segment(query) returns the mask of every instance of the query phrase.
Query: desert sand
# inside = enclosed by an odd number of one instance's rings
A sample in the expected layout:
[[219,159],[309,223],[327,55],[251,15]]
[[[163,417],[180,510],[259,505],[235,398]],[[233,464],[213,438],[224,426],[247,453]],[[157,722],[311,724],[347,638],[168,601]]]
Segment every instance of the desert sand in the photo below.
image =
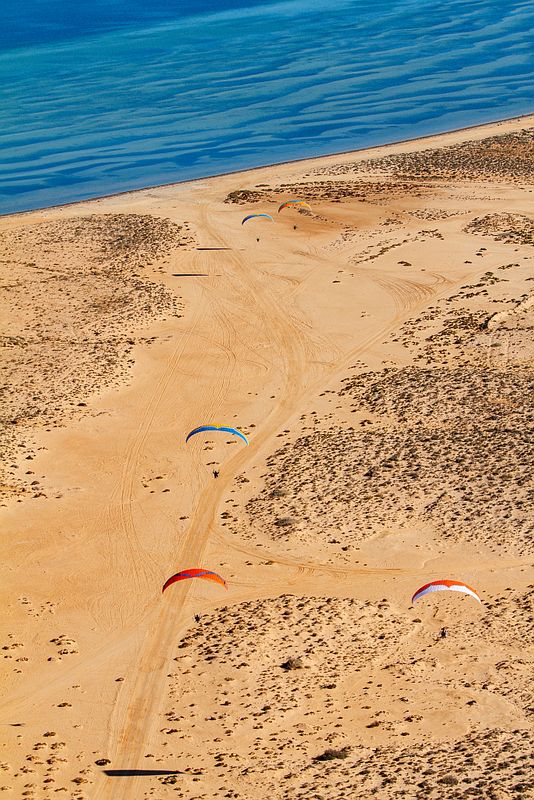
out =
[[[3,420],[1,635],[2,665],[0,788],[7,798],[190,799],[492,798],[533,797],[533,651],[532,422],[534,327],[534,116],[420,140],[116,196],[1,219]],[[479,592],[482,604],[463,594],[440,592],[410,604],[416,588],[440,577],[464,581]],[[162,583],[177,570],[201,566],[225,577],[229,589],[198,579],[174,584],[162,595]],[[203,423],[236,426],[249,437],[250,446],[223,432],[198,435],[185,445],[187,431]],[[306,199],[313,210],[276,209],[289,198]],[[245,214],[265,212],[274,217],[240,225]]]

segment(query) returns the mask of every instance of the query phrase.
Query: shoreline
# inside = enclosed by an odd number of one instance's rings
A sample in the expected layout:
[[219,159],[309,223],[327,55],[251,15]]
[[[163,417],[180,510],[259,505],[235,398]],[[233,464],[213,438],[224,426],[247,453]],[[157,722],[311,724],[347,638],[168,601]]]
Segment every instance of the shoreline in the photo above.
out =
[[440,137],[487,128],[492,126],[534,118],[534,110],[529,113],[448,130],[407,139],[401,139],[373,146],[290,160],[270,163],[242,170],[233,170],[191,179],[173,181],[168,183],[154,184],[139,188],[110,193],[48,206],[42,206],[24,211],[16,211],[0,214],[0,219],[11,218],[59,209],[67,208],[82,204],[102,201],[159,189],[171,189],[177,186],[186,186],[205,181],[232,176],[244,175],[262,170],[291,165],[301,165],[307,162],[315,162],[320,160],[360,154],[405,144],[415,144]]

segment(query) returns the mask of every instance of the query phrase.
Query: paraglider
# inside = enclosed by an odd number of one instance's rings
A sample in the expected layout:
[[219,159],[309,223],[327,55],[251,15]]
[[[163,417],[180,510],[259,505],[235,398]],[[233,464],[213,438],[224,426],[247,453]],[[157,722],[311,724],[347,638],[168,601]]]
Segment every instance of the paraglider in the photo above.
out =
[[199,433],[206,431],[221,431],[225,432],[230,433],[239,437],[248,445],[249,443],[247,438],[242,432],[235,428],[223,426],[209,425],[202,425],[190,431],[186,438],[186,444],[191,437]]
[[243,225],[244,224],[249,220],[256,218],[266,218],[270,220],[271,222],[275,222],[274,221],[270,214],[264,213],[258,213],[254,214],[251,214],[247,216],[243,219],[241,224]]
[[195,578],[199,578],[215,582],[221,585],[225,588],[228,588],[225,580],[220,576],[212,571],[194,568],[196,569],[192,569],[184,570],[173,575],[165,582],[162,589],[162,593],[173,583],[183,580]]
[[284,208],[293,206],[294,207],[304,207],[311,211],[311,207],[306,201],[300,200],[291,200],[283,202],[278,209],[279,214]]
[[465,593],[471,596],[480,603],[482,602],[476,591],[464,583],[457,581],[445,579],[431,582],[419,588],[412,597],[412,603],[429,593],[440,591],[455,591]]

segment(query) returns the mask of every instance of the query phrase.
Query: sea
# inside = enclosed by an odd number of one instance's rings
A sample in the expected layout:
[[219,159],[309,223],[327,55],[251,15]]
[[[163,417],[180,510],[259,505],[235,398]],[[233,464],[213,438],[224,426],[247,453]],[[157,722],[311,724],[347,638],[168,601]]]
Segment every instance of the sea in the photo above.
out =
[[287,161],[388,143],[534,112],[534,0],[527,0],[213,0],[0,0],[0,214],[5,214]]

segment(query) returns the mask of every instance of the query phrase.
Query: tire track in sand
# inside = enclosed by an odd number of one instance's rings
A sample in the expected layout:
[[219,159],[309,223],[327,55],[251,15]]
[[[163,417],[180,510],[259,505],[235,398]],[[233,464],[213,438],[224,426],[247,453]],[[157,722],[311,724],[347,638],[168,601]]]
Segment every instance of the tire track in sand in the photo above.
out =
[[[384,279],[384,289],[393,294],[396,312],[387,324],[343,356],[342,363],[322,370],[321,376],[313,382],[306,380],[308,360],[313,353],[313,344],[303,331],[308,324],[280,306],[279,297],[267,286],[262,284],[244,257],[231,250],[224,253],[232,268],[218,266],[228,284],[236,306],[233,311],[238,318],[253,301],[256,327],[268,333],[268,342],[274,353],[269,352],[272,368],[276,368],[281,375],[286,389],[254,437],[254,461],[269,447],[271,438],[297,411],[299,401],[344,371],[349,363],[396,327],[401,319],[416,308],[424,305],[436,292],[436,286],[410,281],[396,281]],[[165,694],[164,670],[168,664],[168,652],[188,624],[183,618],[183,611],[192,587],[190,583],[177,586],[170,603],[166,598],[155,612],[146,635],[132,688],[116,705],[112,721],[110,742],[115,741],[114,763],[122,769],[141,769],[144,763],[143,755],[155,735]],[[251,458],[247,448],[233,455],[225,464],[225,470],[215,487],[212,483],[202,492],[188,531],[180,544],[176,562],[200,563],[211,536],[219,537],[217,519],[222,497],[236,474]],[[103,782],[96,800],[130,798],[144,791],[142,779],[134,776],[123,783]],[[363,569],[346,571],[336,567],[327,569],[338,574],[398,574],[399,570]],[[219,245],[227,245],[224,239],[207,219],[207,208],[203,207],[201,217],[204,228]],[[277,558],[283,564],[310,573],[315,570],[325,571],[325,566],[294,562]],[[218,312],[223,320],[228,313],[219,305]],[[238,300],[247,297],[246,306]]]
[[[168,652],[187,623],[180,619],[192,585],[185,583],[176,587],[171,599],[160,600],[150,620],[130,688],[124,685],[110,720],[109,752],[113,754],[113,763],[122,769],[141,769],[144,763],[143,757],[159,723],[159,713],[165,694],[164,670],[168,661]],[[260,337],[262,332],[274,351],[269,353],[273,373],[282,378],[284,389],[261,438],[267,438],[294,407],[306,375],[307,357],[312,350],[302,329],[306,324],[287,314],[280,304],[278,296],[258,278],[242,256],[230,251],[224,255],[230,262],[229,267],[218,266],[228,284],[227,292],[232,298],[232,311],[226,311],[220,301],[215,302],[215,316],[222,322],[232,315],[251,320]],[[225,477],[220,477],[216,487],[211,482],[202,492],[186,536],[180,542],[174,563],[200,563],[212,531],[214,514],[226,486],[236,472],[248,459],[246,449],[237,453],[225,463]],[[126,781],[103,780],[95,796],[96,800],[130,798],[143,793],[143,780],[134,776]],[[207,208],[202,215],[204,226],[213,238],[221,244],[227,244],[207,221]],[[229,321],[227,330],[233,330],[235,336],[238,328]],[[210,399],[221,390],[214,384]]]

